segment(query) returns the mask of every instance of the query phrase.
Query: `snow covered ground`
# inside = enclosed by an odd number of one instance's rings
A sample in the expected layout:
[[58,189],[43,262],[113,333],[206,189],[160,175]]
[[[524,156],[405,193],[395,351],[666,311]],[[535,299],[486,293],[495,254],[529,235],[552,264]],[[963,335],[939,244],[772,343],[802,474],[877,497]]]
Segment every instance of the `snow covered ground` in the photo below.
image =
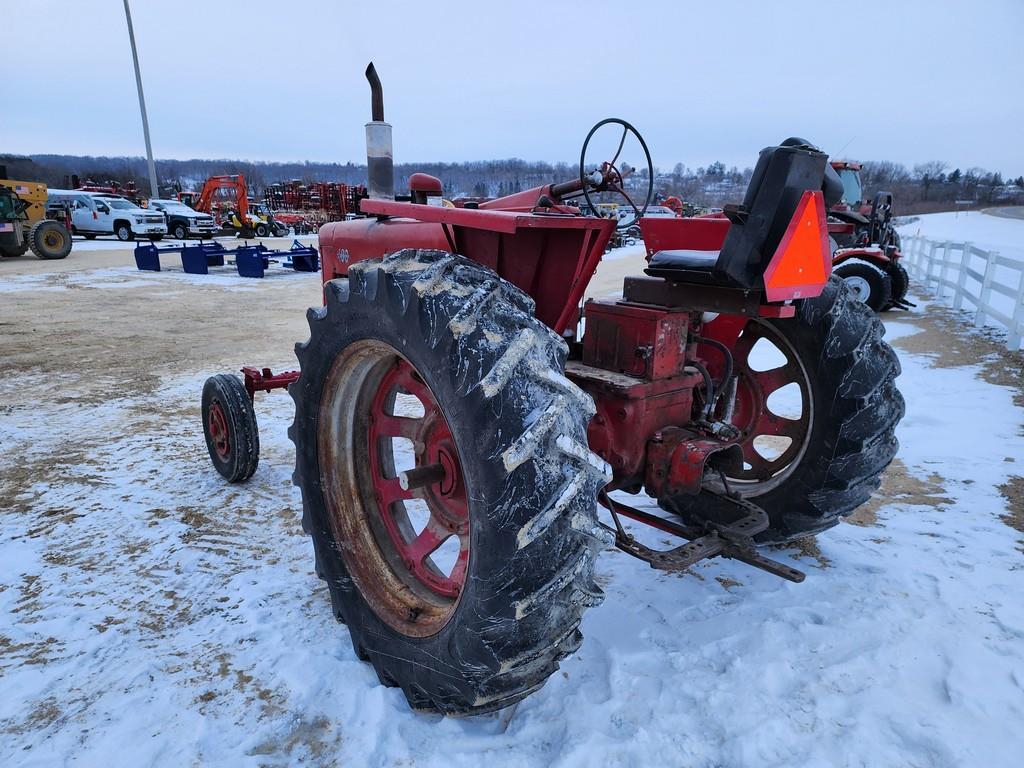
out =
[[[76,235],[73,239],[73,252],[105,250],[133,250],[136,245],[136,241],[122,242],[111,236],[105,236],[91,240]],[[262,240],[289,241],[296,239],[305,244],[317,245],[317,235],[309,235],[289,236],[282,238],[265,238]],[[179,245],[184,242],[193,243],[199,242],[197,240],[181,241],[166,235],[162,240],[156,243],[160,247],[171,245]],[[233,247],[232,243],[243,244],[242,240],[233,236],[216,237],[212,239],[222,243],[228,248]],[[250,242],[259,242],[259,238],[253,238]]]
[[[809,573],[798,586],[730,561],[704,562],[686,576],[663,575],[614,550],[598,562],[607,601],[585,616],[583,646],[539,692],[502,716],[461,720],[417,715],[354,656],[345,628],[332,619],[326,588],[313,574],[311,545],[300,529],[298,492],[291,486],[290,397],[280,392],[259,398],[263,458],[253,480],[237,487],[225,484],[209,465],[198,419],[198,396],[205,373],[171,376],[155,393],[98,398],[86,376],[69,371],[43,417],[34,401],[12,398],[0,411],[0,537],[0,766],[96,765],[611,766],[1020,766],[1024,745],[1024,533],[1010,527],[1010,504],[999,488],[1024,471],[1024,419],[1019,390],[989,383],[989,359],[947,360],[949,347],[974,348],[973,337],[946,338],[925,301],[916,312],[886,315],[889,337],[900,349],[907,414],[898,431],[902,447],[879,496],[856,520],[775,555]],[[13,394],[39,385],[29,371],[4,381]]]
[[918,235],[937,241],[971,242],[978,247],[987,250],[998,250],[1003,256],[1024,259],[1024,219],[991,215],[982,211],[962,211],[919,215],[908,223],[898,227],[902,235]]
[[[1003,258],[1012,259],[1024,264],[1024,217],[1019,216],[1024,210],[1019,207],[993,209],[988,213],[980,211],[966,212],[952,212],[923,215],[898,228],[904,237],[916,235],[937,243],[970,243],[976,248],[986,252],[996,252]],[[1024,273],[1019,269],[997,262],[991,273],[992,282],[1009,290],[1009,294],[993,290],[987,301],[989,307],[1009,318],[1013,317],[1019,301],[1024,301],[1020,293]],[[972,249],[966,265],[980,275],[986,274],[985,257]],[[968,274],[965,278],[964,289],[974,296],[981,297],[981,282]],[[1007,330],[1006,325],[988,314],[986,325]],[[958,248],[949,255],[950,260],[957,262],[962,258],[962,253]],[[944,288],[946,299],[951,299],[954,293],[952,289]],[[968,297],[963,306],[973,311],[974,305]],[[936,255],[941,259],[944,252],[940,249]],[[904,249],[910,245],[906,240]],[[956,279],[952,273],[949,279]]]

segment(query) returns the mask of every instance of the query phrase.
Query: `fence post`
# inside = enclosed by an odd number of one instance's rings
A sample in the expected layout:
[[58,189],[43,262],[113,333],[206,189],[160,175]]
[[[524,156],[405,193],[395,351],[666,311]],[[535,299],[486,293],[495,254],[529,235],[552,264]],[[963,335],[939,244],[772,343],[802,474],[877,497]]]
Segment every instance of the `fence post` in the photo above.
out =
[[1007,348],[1015,352],[1020,348],[1024,331],[1024,270],[1021,270],[1018,286],[1016,301],[1009,330]]
[[925,242],[923,238],[915,236],[913,240],[913,248],[910,262],[913,266],[913,274],[914,278],[921,280],[924,273],[924,268],[921,263],[925,260]]
[[975,319],[975,327],[982,327],[985,325],[987,318],[986,310],[989,304],[992,292],[991,287],[996,267],[996,260],[998,256],[998,252],[989,250],[986,254],[986,265],[983,280],[979,297],[979,307]]
[[953,244],[947,240],[943,246],[943,254],[941,262],[937,287],[938,298],[945,299],[945,285],[949,259]]
[[932,278],[932,269],[935,262],[935,253],[939,246],[939,244],[935,242],[929,242],[928,253],[926,258],[925,273],[925,285],[928,290],[931,291],[930,285]]
[[965,286],[971,250],[972,246],[970,242],[966,242],[962,244],[962,255],[959,273],[957,277],[957,285],[954,296],[953,308],[957,310],[961,310],[965,291]]

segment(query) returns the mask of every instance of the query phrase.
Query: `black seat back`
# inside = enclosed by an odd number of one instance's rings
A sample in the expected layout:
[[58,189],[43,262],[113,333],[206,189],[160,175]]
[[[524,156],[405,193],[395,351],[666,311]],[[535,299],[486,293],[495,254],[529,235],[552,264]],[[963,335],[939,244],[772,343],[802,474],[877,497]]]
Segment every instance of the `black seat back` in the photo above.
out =
[[822,190],[828,156],[806,142],[791,139],[779,146],[768,147],[761,151],[742,204],[738,209],[726,211],[732,222],[713,271],[728,282],[747,289],[760,288],[763,273],[775,252],[805,192]]

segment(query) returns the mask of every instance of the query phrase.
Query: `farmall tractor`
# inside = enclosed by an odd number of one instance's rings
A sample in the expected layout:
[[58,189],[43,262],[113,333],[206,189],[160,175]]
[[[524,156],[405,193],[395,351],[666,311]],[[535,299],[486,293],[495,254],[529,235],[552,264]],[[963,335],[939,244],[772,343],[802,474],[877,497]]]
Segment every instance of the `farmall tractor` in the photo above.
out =
[[830,166],[842,184],[842,197],[830,207],[829,214],[832,221],[828,226],[833,242],[833,272],[846,281],[855,296],[876,312],[897,308],[907,308],[915,306],[906,300],[909,284],[909,275],[901,263],[900,238],[892,222],[893,195],[889,192],[878,192],[872,202],[864,201],[860,164],[843,161],[833,161]]
[[[212,463],[230,481],[246,480],[258,465],[253,393],[286,385],[294,400],[295,484],[302,490],[304,530],[312,537],[316,571],[328,585],[335,617],[346,624],[356,655],[373,665],[383,685],[399,686],[415,709],[454,714],[484,713],[511,705],[536,690],[580,644],[583,611],[602,602],[594,560],[612,545],[660,570],[682,572],[705,558],[725,556],[799,583],[804,574],[772,558],[759,545],[796,539],[828,529],[868,499],[898,448],[893,432],[905,408],[894,382],[900,366],[874,314],[831,274],[823,183],[828,156],[801,139],[763,149],[742,205],[730,206],[727,218],[641,218],[646,202],[634,203],[624,182],[618,153],[591,167],[587,149],[599,128],[636,137],[654,179],[648,150],[630,124],[614,118],[595,125],[584,144],[578,177],[462,209],[439,206],[440,181],[415,173],[407,200],[394,199],[389,125],[384,122],[380,84],[370,66],[374,121],[367,125],[370,198],[361,204],[366,218],[327,224],[321,230],[324,306],[308,310],[310,337],[296,345],[299,371],[244,368],[245,382],[230,374],[211,377],[202,392],[204,426]],[[633,208],[653,253],[644,275],[625,278],[621,299],[582,300],[617,220],[584,215],[568,201],[583,197],[592,211],[594,194],[617,193]],[[626,518],[679,538],[678,546],[657,550],[641,542]],[[646,493],[664,510],[655,515],[623,502],[623,495]],[[789,408],[773,410],[773,395],[786,387],[794,394]],[[775,357],[767,365],[758,351],[765,344]]]

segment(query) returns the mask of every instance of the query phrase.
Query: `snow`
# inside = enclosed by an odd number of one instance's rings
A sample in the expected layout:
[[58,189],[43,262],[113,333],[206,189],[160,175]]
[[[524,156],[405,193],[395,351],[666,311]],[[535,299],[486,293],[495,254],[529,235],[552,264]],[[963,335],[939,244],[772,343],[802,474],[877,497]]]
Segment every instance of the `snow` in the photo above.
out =
[[[1003,217],[976,211],[972,212],[952,212],[923,215],[898,228],[903,236],[916,235],[941,244],[946,242],[957,243],[967,242],[984,251],[997,252],[1003,257],[1017,260],[1023,268],[1016,268],[998,263],[991,272],[992,282],[997,286],[1003,286],[1011,295],[993,289],[988,301],[989,307],[1009,318],[1013,317],[1018,301],[1024,301],[1024,297],[1019,292],[1024,282],[1024,218]],[[985,257],[973,250],[967,265],[978,274],[986,274]],[[968,293],[981,297],[981,282],[968,275],[964,287]],[[986,319],[987,325],[1005,330],[1007,326],[989,314]],[[961,258],[959,249],[951,252],[949,258],[955,261]],[[967,296],[963,307],[975,310],[971,299]],[[953,289],[945,288],[944,293],[948,299],[954,295]],[[942,259],[941,246],[936,255]]]
[[232,259],[228,256],[223,267],[210,267],[207,275],[184,273],[179,260],[172,256],[163,258],[160,272],[138,270],[135,266],[102,268],[55,273],[44,273],[13,275],[0,278],[0,293],[35,292],[60,292],[72,289],[112,289],[165,287],[170,288],[180,284],[212,287],[227,291],[257,291],[259,281],[298,280],[321,280],[320,272],[299,272],[283,266],[284,256],[277,256],[262,278],[250,278],[239,275]]
[[1024,260],[1024,219],[994,216],[980,211],[965,212],[950,212],[920,215],[908,223],[897,226],[902,235],[919,235],[935,241],[970,242],[981,249],[998,251],[1004,256]]
[[[899,429],[900,459],[920,491],[889,496],[873,526],[842,525],[819,537],[817,560],[792,547],[772,554],[809,574],[805,583],[794,585],[731,561],[707,561],[683,576],[663,575],[620,552],[606,551],[597,563],[607,600],[584,617],[585,644],[539,692],[500,716],[459,720],[413,714],[398,690],[381,687],[372,669],[354,656],[345,628],[332,619],[326,588],[313,574],[311,545],[300,529],[300,496],[292,485],[291,398],[281,392],[258,396],[262,457],[255,477],[244,485],[227,486],[209,465],[197,414],[203,376],[174,378],[154,400],[125,398],[96,405],[69,397],[50,405],[46,430],[40,430],[37,410],[18,404],[0,411],[0,466],[31,472],[38,462],[61,462],[67,481],[37,484],[0,514],[0,766],[118,765],[617,766],[1018,766],[1024,750],[1024,556],[1018,534],[999,520],[1007,505],[996,488],[1024,463],[1024,415],[1011,390],[982,381],[975,367],[938,367],[931,356],[901,353],[907,414]],[[890,340],[921,332],[911,316],[886,316]],[[16,375],[4,383],[13,392],[23,383]],[[62,389],[73,395],[76,380],[70,374]]]
[[[133,241],[125,242],[119,241],[113,236],[102,236],[92,240],[88,240],[76,235],[73,239],[73,252],[104,250],[134,250],[137,243]],[[255,238],[250,241],[244,241],[234,236],[222,236],[224,237],[207,238],[205,242],[210,242],[211,239],[223,243],[228,249],[247,242],[263,242]],[[290,236],[276,239],[298,240],[304,245],[318,245],[317,235],[311,235]],[[155,243],[159,248],[171,245],[194,244],[199,240],[180,241],[166,235],[162,240]],[[144,243],[149,241],[139,241]]]

